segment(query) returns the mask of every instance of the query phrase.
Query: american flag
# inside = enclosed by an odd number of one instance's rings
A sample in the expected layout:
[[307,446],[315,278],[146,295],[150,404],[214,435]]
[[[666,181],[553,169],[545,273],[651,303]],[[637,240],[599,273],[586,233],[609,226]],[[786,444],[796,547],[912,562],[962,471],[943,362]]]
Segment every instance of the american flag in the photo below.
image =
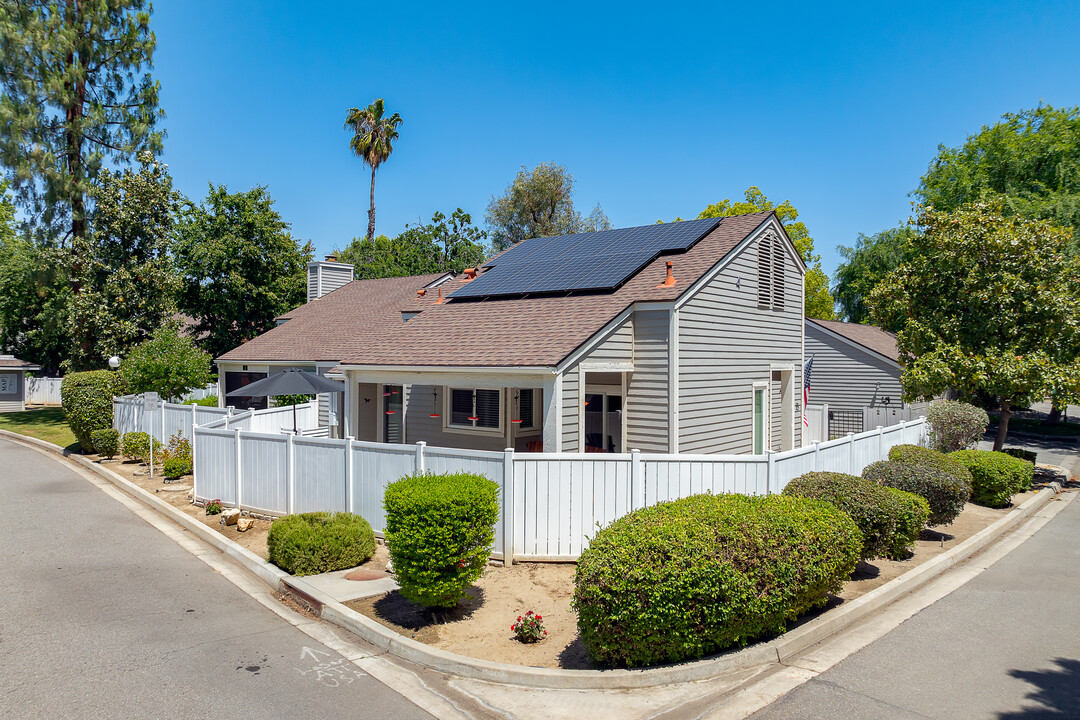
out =
[[803,416],[802,418],[804,426],[809,427],[808,417],[807,419],[806,411],[811,383],[812,367],[814,356],[812,355],[810,359],[806,361],[803,367]]

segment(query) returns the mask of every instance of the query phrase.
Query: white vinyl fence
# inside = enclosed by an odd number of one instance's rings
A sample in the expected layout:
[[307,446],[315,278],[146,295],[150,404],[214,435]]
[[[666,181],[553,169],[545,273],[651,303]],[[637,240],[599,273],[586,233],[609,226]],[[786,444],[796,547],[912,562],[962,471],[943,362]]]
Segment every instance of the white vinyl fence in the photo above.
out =
[[62,378],[36,377],[26,377],[26,404],[58,405],[62,404],[61,391]]
[[[113,399],[113,427],[122,434],[135,431],[151,433],[158,440],[167,443],[174,434],[182,433],[184,437],[192,439],[194,425],[232,429],[240,429],[268,433],[293,432],[293,411],[291,407],[283,407],[252,411],[237,411],[232,408],[220,408],[157,402],[152,410],[145,409],[142,395],[130,395]],[[317,433],[326,430],[318,427],[318,406],[316,400],[296,406],[296,423],[301,433]]]
[[889,449],[898,444],[920,444],[924,439],[924,419],[920,419],[790,451],[759,456],[646,454],[635,451],[625,454],[562,454],[495,452],[427,447],[424,442],[409,445],[312,438],[225,428],[223,422],[195,429],[195,499],[202,501],[219,498],[224,504],[275,515],[312,511],[349,511],[363,516],[380,536],[384,528],[383,495],[387,484],[415,472],[473,472],[488,477],[500,486],[501,506],[493,557],[536,560],[577,559],[595,530],[638,508],[703,492],[759,495],[780,492],[791,479],[815,469],[859,474],[867,464],[887,458]]

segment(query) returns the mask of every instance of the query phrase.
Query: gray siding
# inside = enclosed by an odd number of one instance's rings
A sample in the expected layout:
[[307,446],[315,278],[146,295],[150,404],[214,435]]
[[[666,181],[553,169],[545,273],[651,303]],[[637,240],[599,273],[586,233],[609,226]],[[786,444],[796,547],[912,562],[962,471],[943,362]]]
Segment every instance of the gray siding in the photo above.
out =
[[561,452],[580,452],[579,445],[579,372],[576,366],[564,372],[562,380],[562,405],[561,409],[562,417],[561,425],[562,441]]
[[585,356],[581,362],[632,362],[634,358],[634,344],[633,315],[631,315]]
[[354,276],[354,270],[352,265],[342,263],[314,262],[307,266],[307,298],[309,302],[325,295],[339,288],[352,281]]
[[900,378],[901,372],[899,366],[877,355],[866,352],[828,334],[812,323],[806,323],[806,358],[814,357],[811,379],[810,400],[811,405],[829,404],[830,409],[841,410],[860,410],[865,407],[880,405],[882,397],[890,397],[890,405],[899,406],[901,395]]
[[639,449],[644,452],[668,453],[668,438],[669,426],[668,417],[669,395],[668,358],[669,344],[669,312],[665,310],[635,312],[633,326],[634,350],[634,372],[629,375],[624,410],[627,414],[627,432],[626,445],[628,449]]
[[795,365],[794,386],[797,390],[793,422],[795,448],[801,445],[801,391],[803,276],[795,258],[789,255],[785,261],[784,310],[760,309],[757,303],[757,242],[745,248],[719,273],[679,310],[679,377],[680,453],[748,453],[752,451],[752,388],[754,382],[770,382],[772,431],[769,445],[780,448],[781,429],[780,382],[771,383],[771,364]]
[[0,395],[0,412],[6,412],[21,411],[25,409],[25,371],[19,370],[0,370],[0,374],[14,376],[14,393]]
[[[412,385],[406,387],[406,438],[409,443],[424,441],[430,446],[496,451],[502,451],[506,448],[505,430],[499,435],[487,433],[463,431],[463,432],[448,431],[443,429],[444,399],[444,388],[438,387],[438,409],[436,409],[432,385]],[[503,391],[501,408],[505,419],[505,408],[506,392]],[[437,412],[441,416],[433,419],[430,414]]]

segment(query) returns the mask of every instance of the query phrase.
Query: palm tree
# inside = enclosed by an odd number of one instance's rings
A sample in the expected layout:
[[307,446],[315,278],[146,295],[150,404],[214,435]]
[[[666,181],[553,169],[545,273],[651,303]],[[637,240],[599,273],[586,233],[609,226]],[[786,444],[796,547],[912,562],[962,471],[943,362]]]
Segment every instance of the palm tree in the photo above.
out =
[[352,130],[354,134],[350,141],[350,146],[357,157],[371,167],[370,206],[368,213],[367,241],[373,240],[375,232],[375,207],[374,198],[376,169],[387,160],[393,151],[392,142],[398,138],[397,126],[403,121],[397,112],[384,119],[384,100],[380,98],[364,109],[351,108],[348,112],[344,127]]

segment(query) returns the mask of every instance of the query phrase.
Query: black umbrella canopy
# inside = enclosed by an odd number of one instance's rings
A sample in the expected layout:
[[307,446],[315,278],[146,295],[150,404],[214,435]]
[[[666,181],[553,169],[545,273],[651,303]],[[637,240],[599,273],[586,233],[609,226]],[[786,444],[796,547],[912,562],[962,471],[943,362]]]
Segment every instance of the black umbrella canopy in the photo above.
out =
[[226,397],[266,397],[282,395],[297,395],[331,393],[344,393],[344,383],[331,380],[313,373],[296,369],[290,369],[247,385],[228,393]]

